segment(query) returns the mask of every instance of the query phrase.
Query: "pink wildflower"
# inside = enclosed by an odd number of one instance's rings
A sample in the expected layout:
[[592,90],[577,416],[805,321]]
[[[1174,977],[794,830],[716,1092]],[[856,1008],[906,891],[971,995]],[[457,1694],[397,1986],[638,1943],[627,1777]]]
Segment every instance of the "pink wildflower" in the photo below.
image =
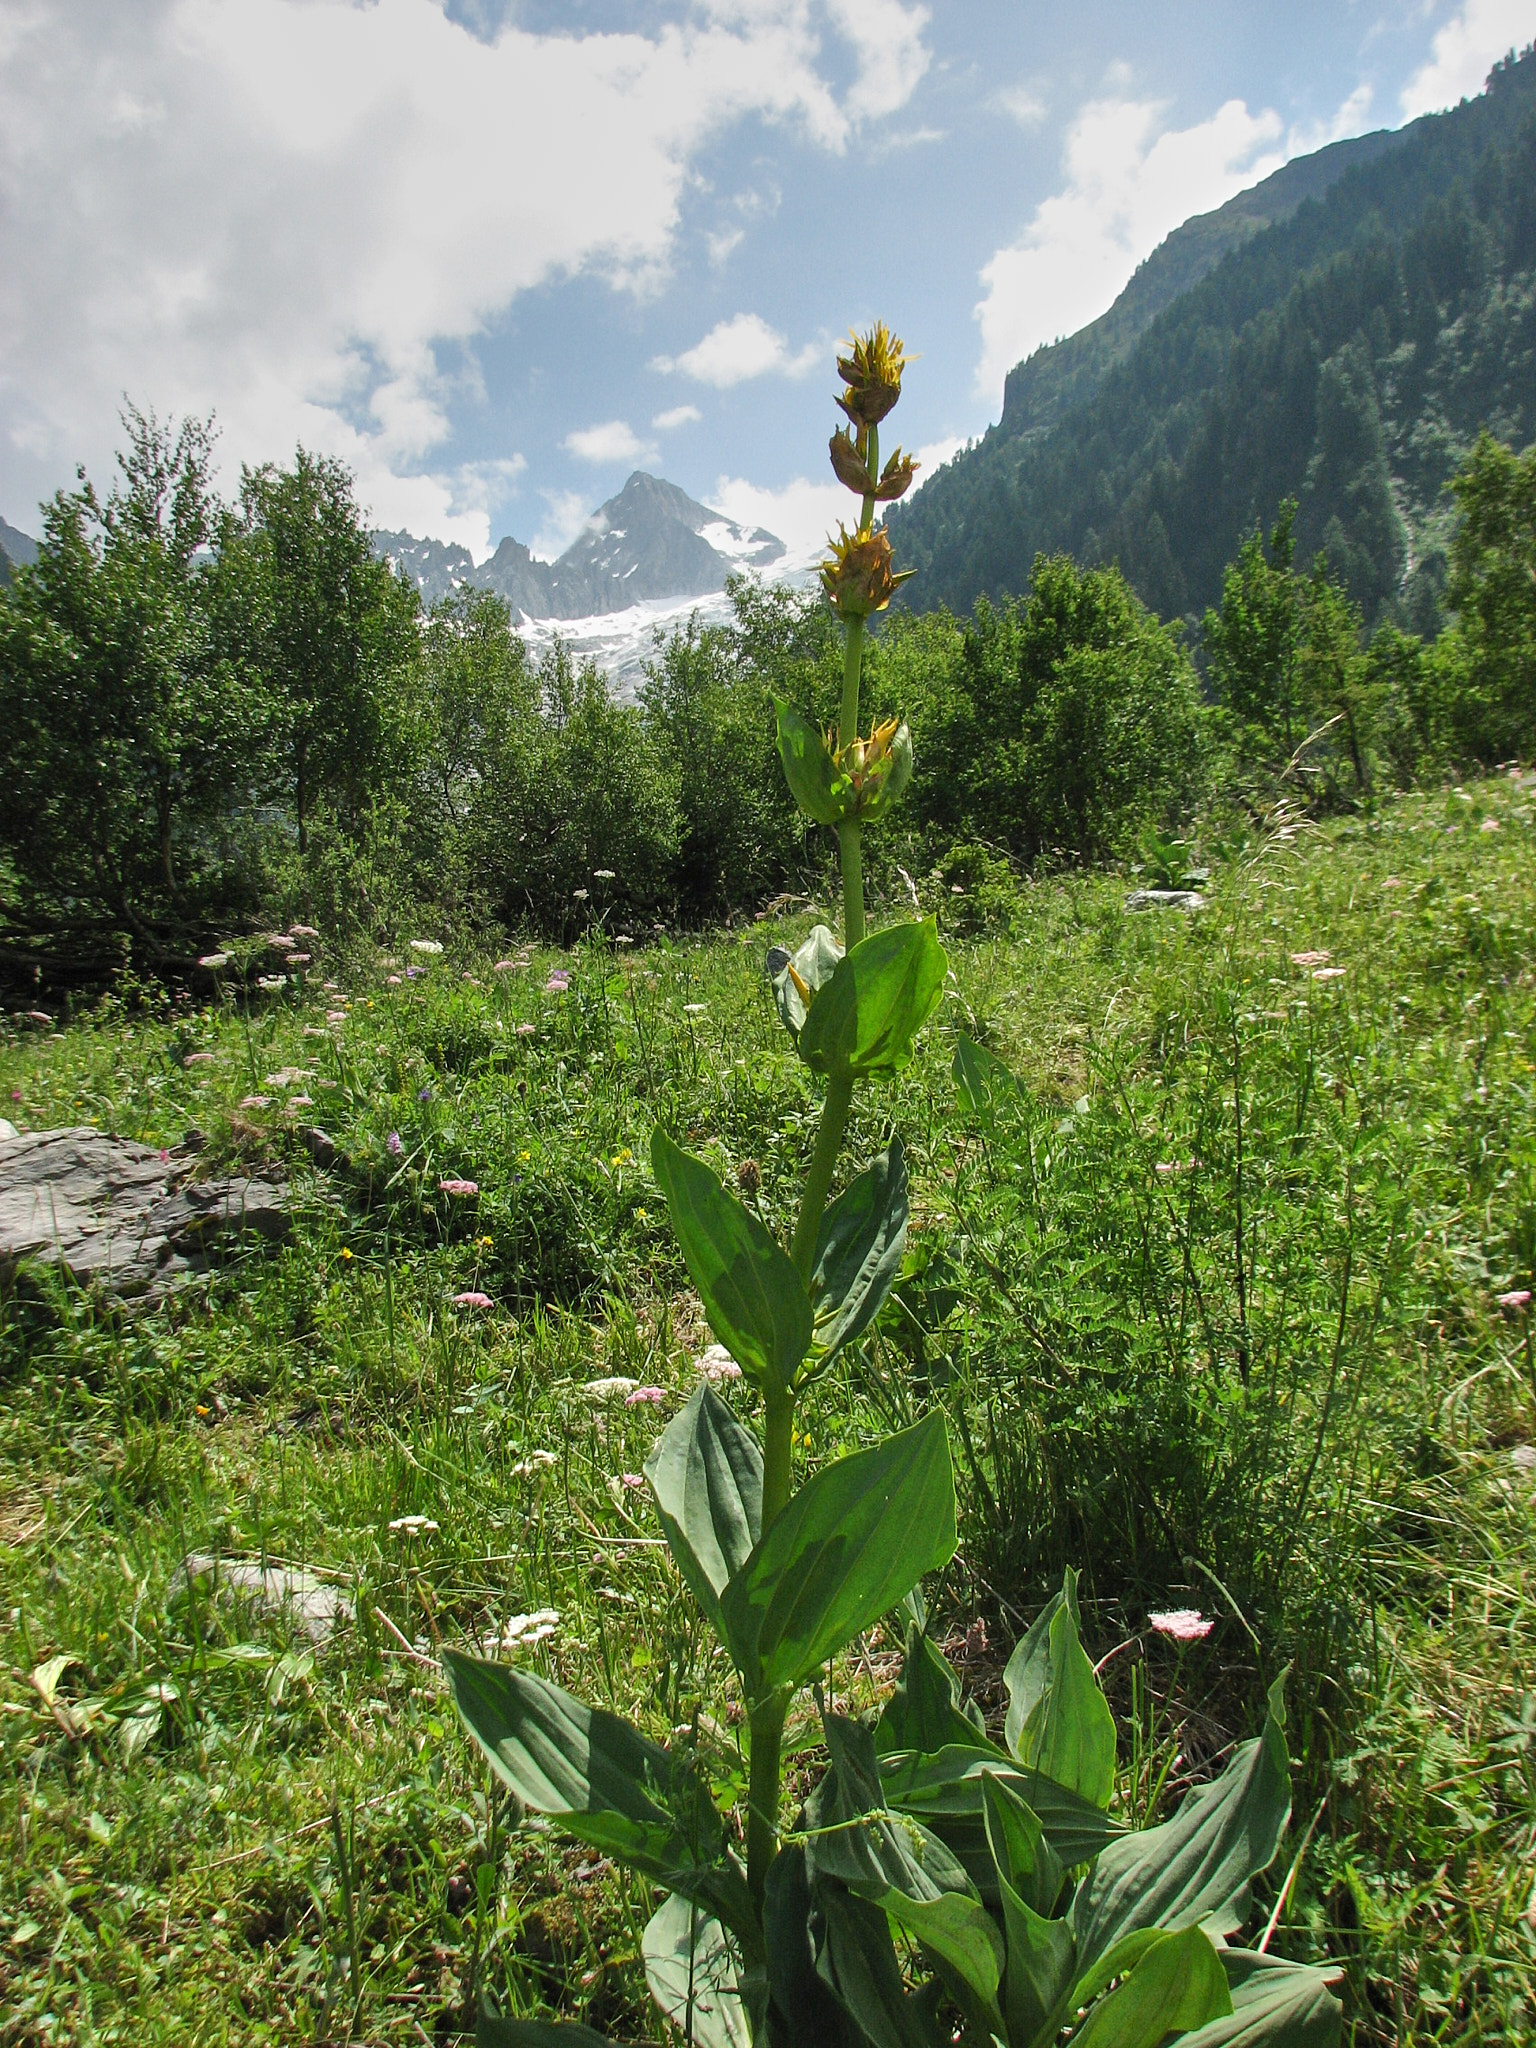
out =
[[642,1386],[637,1387],[625,1397],[625,1407],[634,1407],[640,1405],[659,1405],[666,1400],[666,1390],[658,1386]]
[[1332,958],[1328,949],[1313,949],[1293,953],[1289,956],[1292,964],[1304,968],[1315,968],[1328,962]]
[[454,1177],[440,1179],[438,1191],[454,1196],[476,1196],[479,1192],[478,1183],[471,1180]]
[[238,1106],[242,1109],[261,1109],[269,1106],[271,1100],[267,1095],[253,1094],[243,1098]]
[[629,1489],[639,1489],[645,1485],[645,1480],[641,1474],[630,1472],[624,1472],[619,1475],[622,1486]]
[[738,1379],[742,1376],[741,1368],[731,1357],[723,1345],[713,1344],[703,1353],[698,1362],[700,1373],[713,1384]]
[[1521,1309],[1529,1306],[1532,1299],[1531,1289],[1520,1288],[1507,1291],[1497,1296],[1497,1306],[1508,1309]]
[[1149,1613],[1148,1620],[1153,1630],[1180,1642],[1191,1642],[1204,1639],[1212,1630],[1215,1621],[1204,1617],[1198,1610],[1180,1609]]
[[527,1036],[534,1035],[537,1027],[530,1021],[517,1025],[516,1036]]
[[386,979],[386,986],[398,986],[402,985],[402,977],[398,974],[390,974]]
[[1312,973],[1312,980],[1319,982],[1323,982],[1335,980],[1344,976],[1346,971],[1343,967],[1331,966],[1317,969]]
[[504,973],[515,970],[517,963],[511,960],[500,960],[494,964],[494,972],[499,973]]
[[386,1139],[386,1149],[391,1157],[400,1157],[404,1149],[399,1132],[391,1130]]
[[556,970],[550,974],[544,986],[546,993],[559,994],[568,991],[570,979],[569,974],[562,970]]
[[452,1296],[452,1304],[458,1307],[473,1309],[490,1309],[494,1305],[491,1297],[483,1292],[476,1290],[466,1290]]
[[292,930],[294,936],[309,939],[318,939],[321,935],[318,929],[302,924],[294,924]]

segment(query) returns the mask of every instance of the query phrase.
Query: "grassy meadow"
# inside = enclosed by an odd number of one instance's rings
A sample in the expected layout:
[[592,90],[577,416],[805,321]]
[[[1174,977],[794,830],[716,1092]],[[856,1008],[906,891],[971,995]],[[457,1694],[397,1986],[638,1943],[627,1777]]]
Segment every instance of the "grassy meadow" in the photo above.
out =
[[[713,937],[600,934],[567,953],[513,947],[500,963],[414,949],[316,960],[283,989],[204,1008],[123,991],[53,1032],[18,1018],[0,1036],[0,1111],[23,1129],[86,1123],[169,1148],[198,1129],[209,1168],[273,1160],[291,1177],[296,1224],[285,1246],[248,1249],[157,1311],[114,1319],[46,1276],[25,1276],[0,1301],[0,2043],[454,2042],[485,1985],[514,2013],[579,2017],[621,2039],[661,2040],[637,1958],[648,1888],[495,1801],[438,1677],[438,1645],[490,1645],[663,1732],[700,1729],[724,1796],[747,1782],[734,1681],[675,1577],[637,1474],[710,1345],[646,1160],[658,1120],[746,1188],[782,1236],[815,1131],[817,1098],[775,1015],[762,953],[815,920],[801,902]],[[1121,1721],[1119,1804],[1139,1820],[1168,1810],[1258,1724],[1265,1688],[1287,1664],[1294,1822],[1254,1921],[1278,1953],[1340,1961],[1353,2043],[1509,2041],[1536,2032],[1536,1374],[1529,1298],[1536,1258],[1536,781],[1507,774],[1320,825],[1277,815],[1266,838],[1214,848],[1204,912],[1127,914],[1125,876],[1077,874],[957,895],[947,877],[914,886],[946,930],[948,997],[897,1088],[859,1105],[846,1161],[901,1131],[913,1170],[910,1268],[872,1338],[807,1400],[802,1470],[944,1404],[963,1507],[960,1553],[928,1597],[950,1655],[992,1715],[1008,1650],[1069,1562],[1082,1568],[1084,1634]],[[346,1595],[352,1619],[319,1642],[286,1617],[186,1582],[191,1552],[302,1566]],[[981,1116],[961,1110],[950,1072],[958,1030],[990,1046],[1020,1079]],[[874,1632],[828,1674],[837,1701],[871,1707],[894,1675],[896,1636]],[[820,1728],[807,1698],[787,1738],[795,1774],[812,1783]],[[1147,1618],[1183,1606],[1216,1619],[1203,1642],[1171,1642]],[[298,1132],[321,1125],[339,1156],[318,1169]]]

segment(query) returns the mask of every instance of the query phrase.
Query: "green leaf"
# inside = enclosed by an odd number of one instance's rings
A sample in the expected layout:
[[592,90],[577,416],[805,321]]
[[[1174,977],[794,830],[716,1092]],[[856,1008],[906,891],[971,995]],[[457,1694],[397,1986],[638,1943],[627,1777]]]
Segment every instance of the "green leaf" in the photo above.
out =
[[755,1436],[708,1386],[702,1383],[656,1444],[644,1465],[666,1539],[685,1580],[722,1640],[729,1643],[719,1597],[731,1577],[745,1563],[761,1532],[762,1454]]
[[885,1812],[878,1763],[870,1730],[839,1715],[823,1714],[823,1727],[831,1764],[805,1808],[807,1868],[812,1879],[833,1878],[879,1906],[961,1981],[974,2016],[997,2031],[1002,2025],[996,2001],[1004,1957],[1001,1939],[965,1872],[943,1843],[915,1820]]
[[1107,1807],[1114,1790],[1116,1738],[1113,1716],[1078,1636],[1075,1573],[1068,1567],[1062,1587],[1017,1646],[1004,1675],[1011,1700],[1005,1728],[1009,1743],[1021,1765],[1038,1770],[1101,1808]]
[[857,1078],[899,1070],[911,1060],[914,1038],[941,997],[948,964],[933,920],[892,925],[864,939],[846,955],[809,1010],[798,1040],[799,1055],[814,1072],[837,1078]]
[[[825,2043],[835,2048],[848,2030],[842,2010],[817,1970],[817,1942],[813,1932],[813,1904],[804,1846],[794,1842],[782,1849],[770,1864],[765,1889],[763,1928],[769,1996],[782,2027],[782,2038],[789,2043]],[[820,1916],[814,1915],[819,1932]]]
[[1289,1765],[1283,1730],[1283,1674],[1271,1691],[1263,1736],[1240,1747],[1220,1779],[1189,1793],[1170,1822],[1120,1838],[1107,1847],[1076,1893],[1071,1914],[1084,1969],[1126,1934],[1148,1926],[1176,1930],[1202,1924],[1213,1934],[1227,1935],[1240,1928],[1248,1910],[1248,1882],[1274,1859],[1290,1813]]
[[984,1816],[989,1846],[1001,1877],[1034,1912],[1050,1918],[1060,1897],[1066,1869],[1046,1838],[1042,1822],[1005,1774],[995,1771],[983,1775]]
[[764,1387],[788,1389],[810,1346],[813,1326],[811,1302],[797,1270],[765,1226],[726,1191],[705,1164],[677,1147],[659,1127],[652,1136],[652,1167],[663,1190],[688,1269],[701,1296],[713,1330],[745,1372]]
[[447,1650],[442,1661],[457,1710],[498,1776],[528,1807],[556,1818],[566,1833],[702,1902],[756,1950],[757,1923],[744,1878],[726,1846],[723,1823],[710,1798],[707,1785],[686,1761],[670,1753],[612,1714],[584,1706],[561,1688],[533,1674]]
[[737,1961],[722,1925],[682,1895],[673,1892],[657,1910],[644,1929],[642,1949],[648,1985],[656,2003],[683,2037],[701,2048],[751,2048],[752,2037],[739,1989]]
[[1203,1928],[1192,1926],[1180,1932],[1160,1934],[1115,1989],[1095,2005],[1073,2036],[1074,2048],[1158,2048],[1169,2034],[1198,2028],[1232,2014],[1233,2002],[1220,1956]]
[[820,729],[784,701],[776,700],[778,749],[788,785],[797,806],[817,823],[836,826],[851,809],[853,796],[851,780],[837,770]]
[[937,1410],[910,1429],[825,1467],[791,1498],[769,1531],[725,1590],[721,1604],[729,1635],[741,1655],[752,1699],[805,1682],[837,1649],[892,1608],[922,1575],[947,1563],[957,1544],[953,1477],[944,1415]]
[[768,970],[779,1014],[792,1040],[796,1042],[816,992],[830,980],[844,954],[830,929],[819,923],[793,954],[778,946],[768,951]]
[[1007,1066],[991,1052],[960,1033],[957,1040],[951,1075],[962,1107],[988,1127],[992,1125],[998,1110],[1017,1099],[1020,1085]]
[[890,764],[882,780],[872,789],[867,782],[862,803],[858,807],[858,815],[868,823],[877,822],[895,805],[910,782],[914,766],[914,748],[909,726],[903,721],[892,738],[889,758]]
[[897,1962],[886,1917],[879,1908],[834,1884],[820,1884],[813,1891],[821,1923],[821,1938],[817,1958],[817,1972],[857,2024],[871,2048],[940,2048],[947,2038],[938,2028],[929,2005],[907,1992]]
[[814,1320],[814,1344],[828,1361],[844,1345],[855,1342],[876,1316],[900,1270],[906,1242],[908,1198],[904,1150],[897,1137],[823,1214],[816,1244],[811,1286]]
[[885,1706],[875,1730],[875,1747],[881,1755],[907,1750],[931,1755],[951,1743],[969,1747],[986,1738],[979,1716],[973,1722],[962,1705],[960,1679],[923,1630],[913,1621],[908,1627],[902,1674]]
[[1125,1831],[1095,1806],[1036,1772],[1020,1773],[1005,1754],[977,1736],[969,1745],[949,1745],[932,1756],[900,1752],[881,1757],[882,1786],[888,1803],[920,1819],[952,1849],[988,1901],[998,1898],[997,1874],[985,1832],[983,1775],[995,1771],[1039,1816],[1046,1839],[1066,1868],[1090,1862]]
[[1336,2048],[1341,2033],[1341,2005],[1334,1989],[1339,1974],[1337,1970],[1295,1964],[1246,1950],[1228,1949],[1221,1952],[1232,1996],[1232,2015],[1214,2020],[1183,2038],[1178,2048]]

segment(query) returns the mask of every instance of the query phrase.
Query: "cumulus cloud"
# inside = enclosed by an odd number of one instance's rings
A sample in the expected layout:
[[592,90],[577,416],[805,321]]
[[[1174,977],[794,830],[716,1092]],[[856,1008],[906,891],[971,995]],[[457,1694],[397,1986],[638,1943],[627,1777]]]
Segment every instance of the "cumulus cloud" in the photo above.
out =
[[1282,132],[1279,117],[1271,111],[1252,114],[1242,100],[1230,100],[1205,122],[1180,131],[1162,127],[1163,105],[1115,94],[1086,103],[1070,129],[1064,155],[1065,186],[1041,204],[1020,239],[996,252],[980,275],[986,294],[975,310],[983,340],[976,380],[977,394],[996,403],[1007,370],[1041,344],[1072,332],[1107,310],[1138,264],[1186,217],[1213,209],[1278,167],[1284,158],[1272,148]]
[[530,544],[530,551],[536,558],[551,562],[557,559],[587,526],[591,517],[591,510],[585,497],[580,492],[543,490],[541,494],[545,505],[545,513],[539,530]]
[[700,409],[690,404],[682,404],[657,414],[652,421],[653,431],[668,432],[688,424],[697,423],[703,418]]
[[820,345],[812,342],[796,354],[791,352],[785,337],[756,314],[744,313],[716,324],[694,347],[675,357],[657,356],[650,366],[662,374],[679,373],[721,389],[773,372],[796,378],[809,372],[825,354]]
[[1022,127],[1032,127],[1043,119],[1047,111],[1045,100],[1027,85],[1020,83],[1003,89],[996,96],[996,105]]
[[614,420],[575,431],[565,437],[563,446],[579,459],[596,464],[609,464],[655,460],[658,452],[654,443],[642,442],[625,420]]
[[[825,478],[798,477],[777,488],[765,488],[738,477],[720,476],[709,504],[740,524],[762,526],[785,542],[789,567],[809,567],[821,557],[828,533],[840,522],[847,524],[859,505],[850,492],[830,475]],[[962,442],[951,435],[915,450],[921,466],[918,484],[955,454]]]
[[1313,124],[1293,126],[1287,137],[1286,152],[1288,157],[1310,154],[1334,142],[1363,132],[1370,116],[1374,95],[1370,83],[1362,82],[1342,102],[1332,117]]
[[1466,0],[1464,6],[1434,35],[1430,56],[1402,90],[1399,103],[1405,120],[1450,106],[1481,91],[1494,62],[1529,42],[1535,25],[1528,0]]
[[[218,410],[230,464],[305,444],[350,462],[378,521],[488,543],[476,489],[436,463],[476,340],[521,291],[582,270],[639,291],[666,274],[693,158],[714,135],[751,115],[785,124],[834,153],[922,75],[924,14],[886,0],[711,0],[643,33],[537,34],[510,23],[477,38],[432,0],[143,0],[129,9],[87,0],[9,0],[0,22],[0,479],[66,474],[75,457],[108,468],[122,390],[164,411]],[[826,11],[855,54],[855,81],[840,95],[823,72]],[[876,14],[896,40],[876,48]]]

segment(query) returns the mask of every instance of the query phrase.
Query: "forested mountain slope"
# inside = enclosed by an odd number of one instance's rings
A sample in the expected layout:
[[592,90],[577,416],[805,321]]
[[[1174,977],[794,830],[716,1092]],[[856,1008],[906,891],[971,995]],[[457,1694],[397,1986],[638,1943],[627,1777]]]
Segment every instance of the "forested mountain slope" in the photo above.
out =
[[1451,513],[1444,486],[1483,426],[1518,447],[1536,438],[1536,54],[1498,66],[1479,98],[1417,122],[1351,162],[1323,194],[1248,237],[1157,313],[1122,354],[1125,332],[1196,221],[1171,238],[1100,324],[1013,371],[1003,420],[889,517],[898,554],[921,571],[908,602],[967,611],[977,598],[1023,591],[1036,553],[1066,549],[1086,562],[1117,561],[1142,597],[1163,615],[1192,615],[1219,597],[1222,570],[1246,532],[1294,495],[1302,559],[1322,548],[1370,618],[1393,612],[1422,625],[1434,619]]

